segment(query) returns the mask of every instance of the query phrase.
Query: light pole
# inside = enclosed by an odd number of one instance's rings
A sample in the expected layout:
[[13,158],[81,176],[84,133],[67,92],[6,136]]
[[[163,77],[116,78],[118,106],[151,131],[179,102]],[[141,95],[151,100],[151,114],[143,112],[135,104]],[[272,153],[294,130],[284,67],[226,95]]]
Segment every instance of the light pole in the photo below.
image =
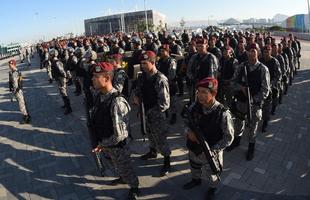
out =
[[308,32],[310,32],[310,11],[309,0],[307,0],[308,8],[308,13],[309,21],[308,24],[309,22]]
[[147,15],[146,4],[146,0],[144,0],[144,7],[145,15],[146,29],[147,33],[148,31],[148,20]]

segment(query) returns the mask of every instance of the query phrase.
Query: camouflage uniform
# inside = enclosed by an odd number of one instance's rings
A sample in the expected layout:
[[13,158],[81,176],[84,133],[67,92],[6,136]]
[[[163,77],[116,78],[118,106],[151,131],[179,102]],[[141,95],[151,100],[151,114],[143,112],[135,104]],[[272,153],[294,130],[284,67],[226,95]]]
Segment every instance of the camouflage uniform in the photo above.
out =
[[16,99],[19,105],[19,108],[21,112],[24,116],[24,117],[29,115],[24,98],[22,89],[19,83],[19,79],[20,75],[18,71],[17,70],[15,71],[11,71],[9,72],[9,76],[10,90]]
[[128,76],[124,70],[120,68],[119,68],[115,70],[113,78],[113,83],[112,83],[114,88],[119,92],[128,97]]
[[[114,87],[111,91],[106,94],[98,93],[97,98],[96,96],[95,104],[92,110],[91,119],[93,122],[95,129],[95,134],[92,138],[94,145],[98,144],[103,147],[105,152],[109,155],[117,173],[119,174],[123,181],[129,184],[129,186],[133,188],[137,188],[139,184],[139,181],[135,173],[131,164],[131,160],[128,146],[126,144],[126,138],[128,137],[129,115],[130,107],[128,103],[124,97],[120,96],[118,91]],[[95,123],[98,118],[102,118],[103,116],[98,115],[99,109],[102,108],[99,104],[103,104],[107,105],[111,115],[113,129],[112,131],[112,135],[108,137],[102,137],[103,132],[107,130],[106,127],[99,130],[95,128],[99,125]]]
[[[218,156],[218,161],[222,167],[223,165],[223,151],[226,147],[230,145],[233,140],[234,134],[234,130],[233,121],[229,110],[221,108],[222,105],[216,100],[211,108],[203,107],[201,110],[204,116],[214,112],[218,112],[220,108],[222,109],[222,113],[220,121],[219,120],[220,125],[219,125],[222,132],[222,136],[220,140],[216,141],[215,145],[210,145],[211,150]],[[202,172],[205,175],[209,184],[209,187],[216,188],[220,181],[217,176],[213,173],[206,157],[204,153],[197,154],[197,153],[189,149],[189,159],[191,172],[193,180],[202,179]],[[198,110],[194,111],[193,108],[197,106],[197,101],[190,106],[190,111],[193,117]],[[186,132],[191,128],[187,127]],[[208,121],[204,122],[208,124]],[[199,145],[196,142],[195,145]],[[209,133],[212,135],[214,133]],[[194,121],[196,120],[198,119],[194,119]]]
[[[270,90],[270,77],[268,68],[266,66],[259,62],[251,66],[248,62],[244,62],[238,69],[235,75],[234,80],[234,90],[235,94],[240,93],[236,96],[242,95],[240,90],[244,85],[244,67],[248,67],[248,76],[251,72],[255,72],[256,70],[260,70],[260,82],[261,84],[256,87],[260,87],[260,90],[255,95],[250,89],[255,86],[249,81],[250,92],[252,96],[251,96],[253,101],[252,104],[252,121],[247,124],[248,128],[248,137],[249,143],[255,143],[257,134],[257,129],[259,121],[262,119],[262,107],[264,100],[268,97]],[[247,107],[245,102],[241,101],[237,96],[236,109],[236,113],[233,113],[236,115],[235,122],[235,136],[242,136],[244,131],[245,121],[244,121]]]
[[[169,88],[168,79],[162,74],[156,70],[153,75],[144,74],[144,78],[137,80],[143,83],[138,83],[138,86],[142,86],[146,81],[156,77],[155,83],[155,87],[157,104],[153,107],[149,108],[145,108],[146,116],[146,122],[148,130],[147,132],[147,136],[149,140],[149,145],[151,149],[155,149],[159,152],[164,156],[169,156],[171,153],[167,140],[167,135],[168,127],[166,123],[165,116],[164,112],[170,107],[170,101]],[[143,90],[141,87],[137,87],[134,92],[136,96],[141,97],[145,105],[146,103],[144,101],[146,97],[142,96]]]

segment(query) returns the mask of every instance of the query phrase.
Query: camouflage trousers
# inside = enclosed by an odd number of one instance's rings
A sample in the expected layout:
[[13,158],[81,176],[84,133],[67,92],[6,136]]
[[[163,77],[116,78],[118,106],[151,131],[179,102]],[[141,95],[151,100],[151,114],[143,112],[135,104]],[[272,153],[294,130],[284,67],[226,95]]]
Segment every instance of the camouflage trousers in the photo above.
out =
[[110,147],[105,148],[105,152],[111,157],[111,161],[113,165],[115,171],[122,179],[125,182],[131,187],[136,189],[139,185],[139,181],[137,176],[135,173],[133,168],[131,164],[131,160],[129,150],[127,146],[123,147],[119,147],[109,148]]
[[167,136],[168,128],[167,124],[165,120],[165,114],[156,109],[152,109],[147,112],[146,117],[146,122],[147,128],[148,130],[146,134],[148,138],[150,148],[154,148],[155,149],[164,156],[169,156],[171,153],[168,142],[167,141]]
[[251,143],[255,143],[257,135],[257,130],[259,121],[261,121],[262,117],[262,110],[261,108],[257,106],[253,106],[252,109],[252,118],[251,122],[244,123],[246,122],[244,121],[246,120],[235,117],[234,122],[235,136],[242,136],[245,131],[245,127],[247,128],[248,140]]
[[57,79],[57,86],[58,84],[59,91],[62,97],[67,97],[68,95],[67,96],[67,91],[66,78],[62,77],[61,77]]
[[51,69],[51,65],[47,65],[46,69],[47,71],[48,79],[51,80],[52,80],[53,77],[52,76],[51,70],[52,71]]
[[269,94],[269,95],[264,102],[262,110],[262,119],[266,121],[269,121],[270,120],[271,108],[273,104],[273,99],[271,94]]
[[[203,153],[198,155],[191,151],[189,151],[188,157],[189,155],[189,160],[192,177],[193,179],[197,179],[206,178],[207,182],[208,180],[209,187],[217,187],[217,186],[220,182],[220,181],[217,176],[213,173],[209,164],[208,161]],[[220,161],[221,166],[223,166],[223,153],[222,151],[218,153],[219,163]]]
[[19,90],[19,91],[15,93],[15,97],[19,105],[19,108],[22,114],[24,115],[28,115],[28,113],[26,105],[23,94],[22,90]]

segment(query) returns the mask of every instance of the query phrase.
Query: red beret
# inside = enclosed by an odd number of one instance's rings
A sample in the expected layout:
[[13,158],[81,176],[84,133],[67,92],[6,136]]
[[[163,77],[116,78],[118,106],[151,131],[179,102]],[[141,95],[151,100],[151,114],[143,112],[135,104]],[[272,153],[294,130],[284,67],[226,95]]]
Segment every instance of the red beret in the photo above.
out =
[[140,59],[141,61],[146,60],[152,59],[156,58],[156,56],[155,52],[151,51],[146,51],[142,53]]
[[247,51],[249,51],[253,49],[259,50],[258,45],[255,43],[251,44],[249,44],[246,48]]
[[107,62],[99,62],[101,63],[97,63],[91,68],[91,72],[94,73],[99,73],[110,72],[114,70],[114,68],[112,64]]
[[263,48],[263,50],[271,50],[272,49],[271,45],[265,45]]
[[212,91],[217,90],[218,88],[218,83],[217,79],[216,79],[212,77],[207,77],[199,81],[196,87],[196,88],[201,87],[207,88],[211,90]]
[[11,64],[16,65],[16,60],[14,59],[12,59],[7,63]]
[[110,59],[119,60],[123,58],[124,57],[120,54],[113,54],[109,56]]
[[206,44],[207,42],[207,40],[203,38],[197,38],[196,40],[196,44]]
[[170,51],[170,47],[169,44],[163,44],[162,46],[162,50],[163,49],[169,52]]

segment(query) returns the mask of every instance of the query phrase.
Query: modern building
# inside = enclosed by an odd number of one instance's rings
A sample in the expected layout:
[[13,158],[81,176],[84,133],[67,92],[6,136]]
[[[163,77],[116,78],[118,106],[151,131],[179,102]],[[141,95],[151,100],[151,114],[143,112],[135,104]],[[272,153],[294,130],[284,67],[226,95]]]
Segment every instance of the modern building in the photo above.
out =
[[281,25],[282,27],[287,29],[288,31],[299,32],[309,32],[310,29],[309,24],[309,15],[303,14],[299,14],[287,18]]
[[160,27],[165,28],[165,22],[166,16],[158,12],[151,10],[141,11],[125,13],[118,14],[100,17],[89,19],[84,20],[85,31],[85,35],[88,36],[93,35],[97,35],[111,33],[120,31],[127,32],[146,31],[146,16],[147,14],[148,28],[151,30]]
[[4,45],[0,45],[0,58],[9,56],[13,55],[18,54],[18,52],[21,46],[19,45],[21,44],[15,43],[14,44]]

